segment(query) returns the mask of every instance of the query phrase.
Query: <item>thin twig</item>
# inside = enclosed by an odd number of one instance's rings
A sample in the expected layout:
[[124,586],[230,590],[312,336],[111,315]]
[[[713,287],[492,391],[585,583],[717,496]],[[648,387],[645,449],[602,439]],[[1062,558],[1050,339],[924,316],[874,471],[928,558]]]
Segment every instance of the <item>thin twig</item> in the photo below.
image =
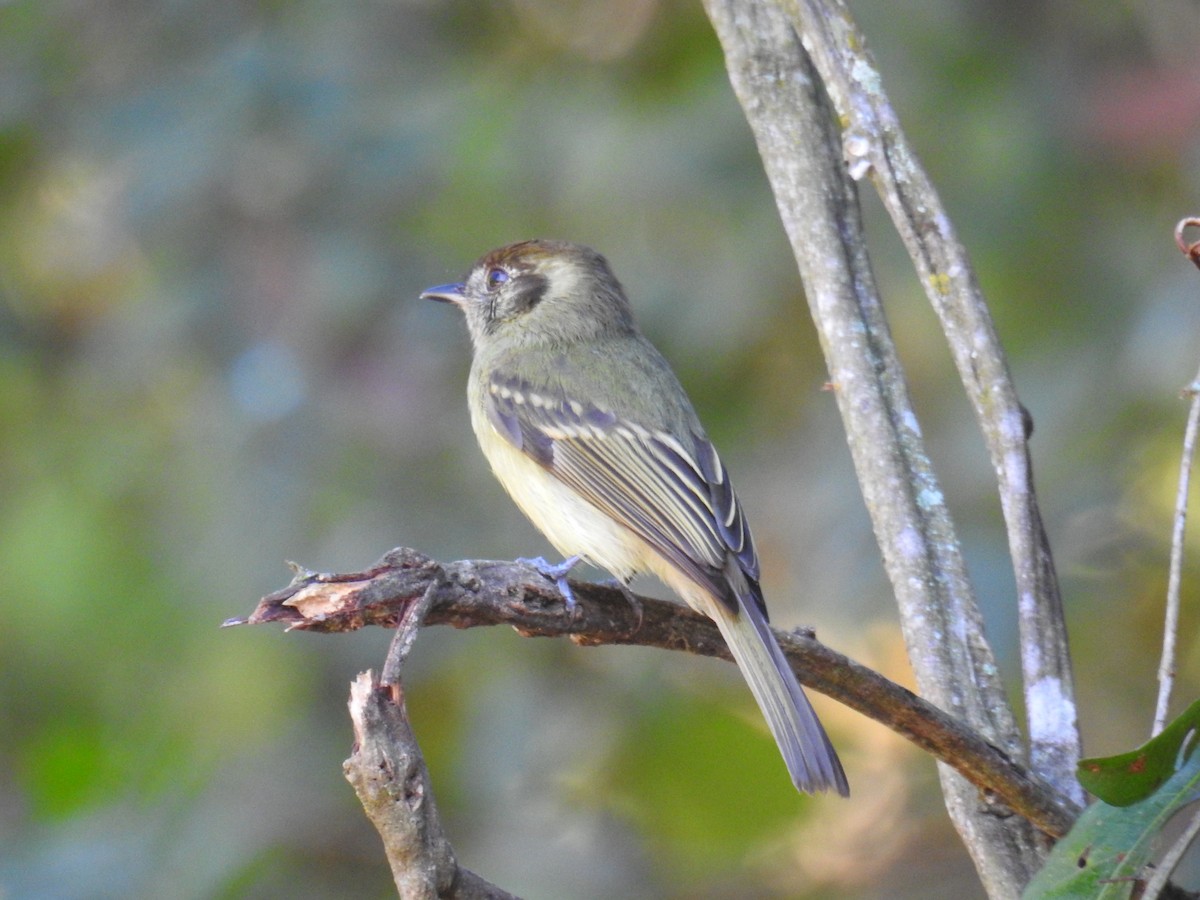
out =
[[1166,890],[1171,875],[1192,843],[1200,833],[1200,811],[1197,811],[1192,817],[1184,831],[1153,868],[1153,875],[1148,879],[1140,896],[1142,900],[1155,900]]
[[1174,682],[1177,634],[1180,611],[1180,595],[1190,478],[1198,432],[1200,428],[1200,371],[1186,393],[1192,397],[1184,437],[1176,499],[1165,614],[1162,653],[1158,672],[1159,690],[1151,735],[1159,734],[1165,726]]
[[431,580],[420,598],[407,606],[397,625],[395,634],[390,644],[384,667],[381,672],[380,683],[387,688],[399,684],[401,670],[415,641],[418,632],[432,606],[438,589],[442,584],[441,569],[439,575]]
[[1176,226],[1175,235],[1177,246],[1196,266],[1200,268],[1200,240],[1188,242],[1185,237],[1185,231],[1190,228],[1200,229],[1200,217],[1188,217],[1181,220]]
[[[1198,432],[1200,428],[1200,371],[1185,392],[1191,400],[1183,444],[1175,508],[1168,584],[1164,622],[1163,647],[1158,673],[1159,689],[1152,735],[1160,733],[1165,726],[1174,682],[1177,635],[1180,612],[1180,596],[1190,478]],[[1183,234],[1188,227],[1200,227],[1200,218],[1185,218],[1178,223],[1175,230],[1175,240],[1181,251],[1200,267],[1200,241],[1188,243]]]

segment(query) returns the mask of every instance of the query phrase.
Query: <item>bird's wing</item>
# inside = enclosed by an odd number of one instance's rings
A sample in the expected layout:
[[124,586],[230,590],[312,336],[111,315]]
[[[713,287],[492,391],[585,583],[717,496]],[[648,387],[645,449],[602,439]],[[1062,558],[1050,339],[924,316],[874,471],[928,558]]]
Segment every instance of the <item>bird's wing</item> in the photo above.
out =
[[704,435],[693,432],[683,439],[627,420],[602,407],[531,386],[519,379],[493,374],[486,387],[485,403],[490,422],[504,438],[622,525],[630,529],[685,574],[708,589],[735,613],[739,605],[726,571],[733,560],[751,583],[752,600],[765,612],[758,584],[759,564],[747,524],[727,474],[714,448]]

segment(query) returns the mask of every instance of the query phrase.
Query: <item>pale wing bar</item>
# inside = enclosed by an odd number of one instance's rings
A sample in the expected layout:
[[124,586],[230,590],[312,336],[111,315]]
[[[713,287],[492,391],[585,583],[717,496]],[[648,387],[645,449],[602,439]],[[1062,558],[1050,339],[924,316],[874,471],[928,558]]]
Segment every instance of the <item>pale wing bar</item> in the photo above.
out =
[[757,585],[758,563],[750,534],[724,468],[707,438],[696,436],[696,460],[673,436],[619,420],[613,413],[594,406],[530,391],[527,385],[514,379],[494,378],[488,386],[488,415],[501,434],[622,524],[626,525],[697,582],[708,586],[735,612],[738,606],[724,569],[731,552],[752,584],[751,592],[758,607],[763,605]]

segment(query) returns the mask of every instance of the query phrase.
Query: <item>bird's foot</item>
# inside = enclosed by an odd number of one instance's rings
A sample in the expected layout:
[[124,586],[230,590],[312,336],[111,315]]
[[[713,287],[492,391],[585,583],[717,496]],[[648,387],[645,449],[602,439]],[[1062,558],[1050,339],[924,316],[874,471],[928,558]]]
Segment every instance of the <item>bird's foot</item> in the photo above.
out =
[[610,578],[600,583],[604,585],[615,588],[621,592],[636,616],[636,624],[627,634],[633,634],[640,630],[644,620],[644,610],[641,602],[625,581],[617,578]]
[[573,616],[576,608],[576,601],[567,579],[568,573],[580,562],[581,556],[574,555],[557,564],[550,563],[542,557],[532,558],[518,558],[516,562],[533,567],[543,576],[553,581],[562,595],[567,613]]

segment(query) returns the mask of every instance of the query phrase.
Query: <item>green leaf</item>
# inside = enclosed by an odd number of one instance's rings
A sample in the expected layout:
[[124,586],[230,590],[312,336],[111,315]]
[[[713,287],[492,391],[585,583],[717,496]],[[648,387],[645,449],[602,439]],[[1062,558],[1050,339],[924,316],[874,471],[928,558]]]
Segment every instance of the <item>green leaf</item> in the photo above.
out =
[[1192,757],[1149,798],[1121,808],[1098,800],[1085,810],[1069,833],[1055,847],[1043,868],[1030,883],[1023,894],[1024,900],[1042,900],[1046,898],[1086,898],[1090,900],[1116,900],[1133,896],[1144,879],[1142,873],[1154,850],[1154,842],[1163,827],[1182,807],[1196,799],[1200,776],[1200,757]]
[[1158,735],[1135,750],[1109,757],[1084,759],[1077,764],[1079,781],[1085,789],[1108,804],[1115,806],[1126,806],[1144,799],[1149,796],[1171,777],[1180,764],[1181,748],[1185,759],[1191,755],[1195,742],[1185,745],[1192,733],[1200,727],[1200,700],[1197,700]]

